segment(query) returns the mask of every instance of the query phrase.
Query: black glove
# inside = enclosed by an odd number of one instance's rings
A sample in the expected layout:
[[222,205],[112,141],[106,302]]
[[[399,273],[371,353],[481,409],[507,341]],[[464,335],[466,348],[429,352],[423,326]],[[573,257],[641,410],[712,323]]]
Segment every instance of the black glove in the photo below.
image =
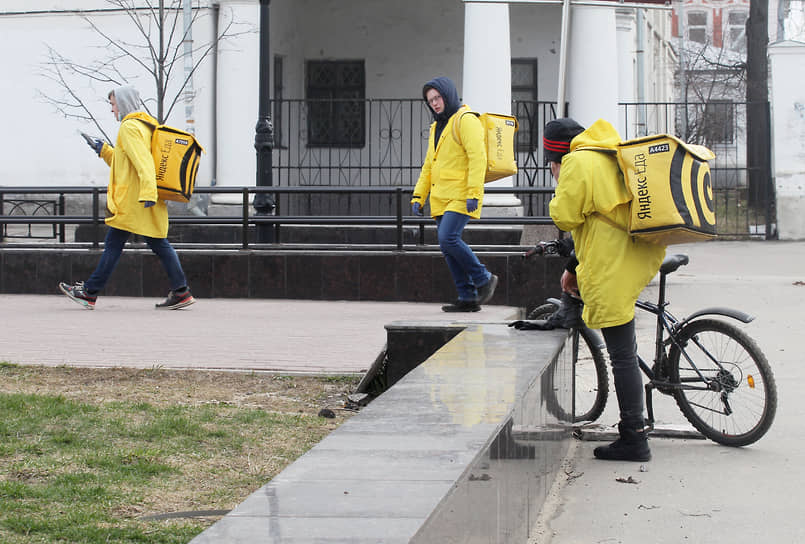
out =
[[93,138],[86,134],[82,132],[81,135],[89,146],[95,151],[98,156],[100,156],[104,143],[101,139]]
[[518,330],[552,330],[556,327],[544,320],[518,320],[508,324],[509,327],[513,327]]

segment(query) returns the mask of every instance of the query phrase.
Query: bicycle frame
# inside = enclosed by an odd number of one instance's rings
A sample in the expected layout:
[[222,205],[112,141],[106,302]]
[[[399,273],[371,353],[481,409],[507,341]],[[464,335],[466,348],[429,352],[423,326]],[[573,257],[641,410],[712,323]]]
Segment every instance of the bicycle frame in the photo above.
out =
[[[710,315],[718,315],[732,318],[749,324],[755,317],[735,309],[720,307],[711,307],[697,311],[680,321],[665,308],[670,304],[666,300],[666,276],[688,262],[676,261],[668,270],[660,269],[658,303],[638,300],[635,307],[656,315],[654,367],[650,367],[641,356],[637,355],[639,367],[649,380],[645,387],[646,395],[646,405],[649,424],[653,427],[654,419],[652,397],[652,390],[656,388],[661,390],[676,389],[697,389],[706,390],[713,389],[713,380],[703,375],[686,351],[684,346],[679,343],[677,335],[685,326],[701,316]],[[676,346],[699,378],[689,378],[676,384],[669,382],[662,363],[667,360],[668,348],[672,345]],[[723,369],[721,362],[711,355],[694,337],[693,342],[697,344],[719,368]],[[702,386],[693,386],[692,382],[702,382]],[[727,405],[726,412],[731,411]],[[655,372],[655,368],[659,370],[659,374]]]
[[[690,262],[685,254],[673,254],[666,257],[660,267],[657,303],[639,299],[634,306],[656,316],[656,323],[653,367],[637,354],[638,368],[648,379],[645,389],[645,404],[648,414],[648,427],[653,428],[655,422],[652,398],[653,390],[672,396],[684,416],[703,436],[725,446],[740,447],[754,443],[768,431],[774,419],[778,401],[774,376],[766,357],[752,338],[735,325],[712,316],[724,317],[747,323],[754,321],[754,316],[741,311],[723,307],[707,307],[680,319],[669,313],[666,298],[667,276]],[[572,421],[593,421],[602,415],[611,386],[606,373],[605,344],[599,335],[581,322],[571,329],[574,370],[573,379]],[[562,301],[548,297],[547,303],[529,311],[528,320],[549,315],[561,307]],[[584,409],[578,417],[576,413],[577,376],[582,377]],[[576,354],[583,336],[586,349],[583,359]],[[532,254],[547,254],[543,242]]]

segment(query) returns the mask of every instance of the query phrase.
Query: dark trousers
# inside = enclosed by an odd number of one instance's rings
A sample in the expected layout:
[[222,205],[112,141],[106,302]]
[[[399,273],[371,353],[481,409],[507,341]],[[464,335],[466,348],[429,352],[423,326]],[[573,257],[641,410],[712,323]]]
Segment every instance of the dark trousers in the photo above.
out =
[[447,211],[441,216],[436,217],[438,241],[455,284],[458,294],[458,299],[464,301],[477,300],[477,288],[487,283],[492,276],[471,249],[462,239],[462,233],[470,219],[468,215]]
[[[110,227],[105,238],[104,249],[100,260],[95,270],[89,279],[85,281],[85,287],[88,292],[93,294],[101,290],[106,284],[110,276],[116,267],[122,254],[125,244],[132,233],[111,227]],[[187,285],[186,278],[175,251],[167,239],[144,237],[146,243],[154,254],[158,256],[169,278],[171,291]]]
[[616,393],[619,406],[621,422],[628,427],[634,429],[641,429],[644,424],[644,391],[641,373],[637,358],[637,346],[634,319],[625,324],[601,329],[605,340],[611,363]]

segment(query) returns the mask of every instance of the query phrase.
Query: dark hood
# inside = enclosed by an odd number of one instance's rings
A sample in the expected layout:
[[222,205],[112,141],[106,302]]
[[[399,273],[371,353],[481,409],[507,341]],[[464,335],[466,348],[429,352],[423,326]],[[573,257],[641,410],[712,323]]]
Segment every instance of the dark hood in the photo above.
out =
[[432,88],[439,92],[445,103],[445,109],[441,114],[437,115],[429,105],[428,106],[434,118],[437,122],[446,122],[452,115],[456,113],[461,106],[461,104],[455,84],[448,77],[440,76],[429,81],[423,86],[422,95],[426,101],[425,95],[428,89]]

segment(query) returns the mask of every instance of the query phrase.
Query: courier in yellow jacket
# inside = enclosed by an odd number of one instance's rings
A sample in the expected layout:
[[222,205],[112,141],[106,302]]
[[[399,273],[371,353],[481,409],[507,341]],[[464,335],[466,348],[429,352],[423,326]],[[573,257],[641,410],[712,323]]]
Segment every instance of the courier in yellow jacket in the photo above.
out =
[[573,234],[577,263],[574,274],[567,270],[562,277],[562,290],[572,292],[576,287],[584,303],[583,319],[588,327],[601,329],[610,357],[620,412],[619,439],[611,444],[595,448],[594,455],[601,459],[647,461],[651,456],[644,425],[644,404],[642,379],[637,360],[634,321],[634,305],[640,293],[659,270],[665,254],[665,247],[635,240],[627,232],[630,198],[619,169],[615,152],[620,136],[611,124],[600,119],[586,130],[572,119],[564,118],[549,122],[544,129],[544,150],[546,159],[557,182],[555,194],[549,205],[551,217],[559,228]]
[[[105,221],[107,225],[133,233],[154,238],[167,238],[169,219],[166,201],[158,201],[154,162],[151,151],[152,126],[157,124],[156,119],[141,111],[135,111],[128,114],[122,119],[115,146],[106,145],[102,148],[100,156],[110,167],[110,173],[107,196],[107,207],[108,213]],[[144,207],[145,202],[155,202],[154,206]],[[138,119],[148,122],[150,126]]]
[[470,218],[479,218],[481,214],[487,160],[482,124],[475,114],[464,115],[459,125],[461,144],[453,137],[452,130],[461,105],[455,85],[448,77],[436,77],[423,86],[423,97],[435,119],[430,129],[426,156],[411,199],[412,213],[422,216],[425,202],[429,198],[431,215],[436,220],[439,245],[453,278],[458,294],[457,302],[441,307],[444,312],[475,312],[493,296],[498,280],[497,276],[491,274],[462,239],[463,231]]
[[115,117],[121,124],[114,147],[98,139],[88,139],[86,143],[111,167],[107,196],[107,216],[105,220],[108,228],[101,259],[89,279],[72,284],[61,282],[58,287],[67,296],[87,309],[94,309],[98,293],[105,285],[118,263],[124,247],[132,233],[142,235],[149,248],[157,255],[169,278],[170,288],[167,299],[155,305],[159,309],[177,309],[190,305],[195,301],[188,288],[186,278],[175,251],[166,238],[169,224],[167,204],[158,200],[155,169],[151,151],[152,128],[142,120],[154,125],[157,120],[141,110],[142,104],[139,93],[131,86],[122,86],[109,93],[108,97]]

